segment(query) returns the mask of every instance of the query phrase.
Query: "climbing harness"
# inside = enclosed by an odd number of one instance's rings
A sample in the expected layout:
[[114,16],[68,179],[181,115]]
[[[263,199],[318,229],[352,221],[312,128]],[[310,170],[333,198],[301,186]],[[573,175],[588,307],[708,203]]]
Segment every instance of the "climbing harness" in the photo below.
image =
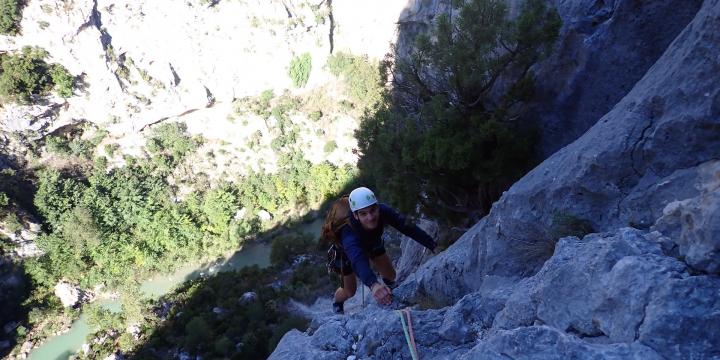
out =
[[[396,311],[400,317],[401,322],[406,340],[411,356],[413,360],[419,360],[416,343],[415,344],[414,334],[412,326],[412,320],[409,308],[404,308],[404,309]],[[407,316],[407,325],[406,320],[405,316]]]

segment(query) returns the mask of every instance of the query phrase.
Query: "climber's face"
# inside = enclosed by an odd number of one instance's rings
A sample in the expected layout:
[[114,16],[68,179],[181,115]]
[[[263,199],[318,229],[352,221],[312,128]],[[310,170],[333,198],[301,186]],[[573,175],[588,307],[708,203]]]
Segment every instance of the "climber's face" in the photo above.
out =
[[361,223],[362,227],[366,230],[373,230],[378,227],[379,217],[379,207],[376,203],[372,205],[367,207],[359,210],[354,213],[354,217]]

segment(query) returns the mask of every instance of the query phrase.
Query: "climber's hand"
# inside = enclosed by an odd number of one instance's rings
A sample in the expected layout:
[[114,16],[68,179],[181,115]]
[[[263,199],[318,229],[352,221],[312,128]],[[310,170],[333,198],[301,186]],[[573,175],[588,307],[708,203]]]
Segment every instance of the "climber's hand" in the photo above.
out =
[[390,305],[392,301],[392,294],[390,289],[386,286],[376,282],[376,283],[372,285],[371,289],[373,296],[378,303],[382,305]]

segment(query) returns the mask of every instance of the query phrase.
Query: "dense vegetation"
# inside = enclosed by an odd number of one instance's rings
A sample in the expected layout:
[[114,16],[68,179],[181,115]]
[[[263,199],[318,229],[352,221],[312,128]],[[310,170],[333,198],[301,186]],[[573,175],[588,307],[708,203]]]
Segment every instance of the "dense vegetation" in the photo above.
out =
[[[56,332],[59,325],[77,314],[63,310],[52,291],[58,280],[63,279],[87,289],[103,285],[120,292],[124,301],[122,314],[115,316],[95,308],[96,315],[108,321],[102,328],[117,326],[116,320],[125,326],[152,320],[138,292],[138,281],[154,273],[171,271],[179,264],[201,259],[212,259],[238,247],[242,242],[269,227],[280,224],[281,220],[300,215],[296,209],[307,209],[332,196],[353,177],[351,167],[340,168],[328,163],[313,164],[291,148],[283,149],[275,173],[251,173],[208,188],[201,184],[185,184],[191,187],[190,192],[168,182],[177,167],[196,153],[203,140],[187,134],[184,124],[166,123],[154,129],[146,145],[149,157],[143,158],[125,157],[126,166],[106,169],[104,160],[86,164],[82,167],[59,170],[48,167],[37,172],[37,189],[34,200],[35,207],[44,220],[45,231],[36,241],[46,255],[25,261],[25,268],[32,281],[33,292],[25,303],[31,314],[22,329],[41,329],[32,338],[38,338],[49,332],[41,327],[48,326]],[[105,132],[99,131],[85,141],[71,135],[47,138],[46,147],[56,154],[90,158]],[[303,240],[300,247],[278,240],[283,246],[273,245],[277,266],[285,266],[299,251],[307,253],[310,242]],[[265,210],[274,220],[263,223],[256,215]],[[45,322],[63,313],[67,314],[58,322]],[[5,191],[0,197],[3,204],[11,202]],[[260,320],[274,325],[274,315]],[[76,154],[74,148],[91,149]]]
[[18,0],[0,0],[0,34],[11,35],[17,33],[19,24],[21,17],[22,6],[24,5],[24,1]]
[[297,206],[316,203],[335,192],[337,188],[349,180],[352,172],[347,168],[338,168],[328,163],[312,164],[296,152],[283,155],[278,173],[252,173],[235,183],[226,183],[207,190],[198,189],[179,202],[165,178],[171,166],[181,161],[198,144],[177,124],[168,124],[157,129],[147,144],[152,158],[112,170],[96,169],[82,178],[65,175],[56,170],[46,169],[38,174],[39,185],[34,204],[46,220],[49,232],[40,236],[38,243],[48,254],[30,264],[29,268],[36,281],[49,287],[61,276],[87,288],[100,283],[117,284],[143,273],[171,270],[178,262],[216,255],[237,247],[244,238],[260,229],[257,217],[237,218],[235,213],[244,207],[248,215],[264,210],[276,217],[281,217]]
[[44,49],[25,46],[19,54],[5,54],[0,57],[0,96],[5,101],[23,103],[29,103],[33,96],[45,96],[54,88],[58,95],[65,97],[71,96],[74,82],[73,78],[61,64],[48,64],[45,60],[49,55]]
[[[306,261],[296,267],[293,275],[280,287],[267,286],[277,279],[278,268],[261,269],[256,267],[245,268],[236,272],[220,273],[212,277],[187,282],[163,298],[154,306],[147,302],[140,309],[140,316],[145,317],[145,321],[134,336],[125,331],[128,321],[124,304],[122,313],[114,313],[100,307],[93,307],[88,310],[91,326],[97,330],[95,337],[103,340],[92,345],[90,353],[86,355],[80,354],[80,358],[103,358],[120,349],[132,358],[176,358],[179,352],[205,358],[262,359],[268,356],[285,333],[292,328],[305,329],[308,322],[287,312],[283,304],[291,295],[296,298],[306,287],[317,287],[318,273],[307,270],[319,267]],[[321,277],[323,283],[330,283],[326,277]]]
[[[459,11],[456,16],[440,15],[431,33],[419,35],[410,57],[393,59],[395,93],[387,95],[387,102],[366,118],[356,135],[362,155],[359,167],[396,205],[407,211],[413,211],[419,201],[427,214],[448,218],[473,219],[487,212],[491,203],[533,163],[534,132],[523,121],[523,104],[533,95],[533,78],[529,68],[545,55],[556,37],[560,24],[558,15],[541,0],[528,0],[516,20],[508,20],[505,2],[492,0],[455,1]],[[501,77],[507,86],[495,87]]]
[[146,300],[136,301],[141,298],[136,285],[128,286],[122,291],[130,296],[123,297],[122,312],[114,312],[100,306],[93,305],[85,308],[89,324],[94,331],[93,338],[101,340],[92,342],[89,353],[78,353],[80,359],[104,358],[119,350],[133,358],[176,358],[180,353],[205,358],[258,359],[267,357],[285,333],[293,328],[304,330],[307,326],[307,321],[292,314],[286,310],[286,302],[291,298],[312,302],[319,292],[331,293],[338,279],[328,277],[322,264],[323,257],[312,237],[292,232],[285,232],[273,238],[271,257],[273,266],[262,269],[255,266],[232,272],[222,272],[215,275],[186,282],[156,302]]

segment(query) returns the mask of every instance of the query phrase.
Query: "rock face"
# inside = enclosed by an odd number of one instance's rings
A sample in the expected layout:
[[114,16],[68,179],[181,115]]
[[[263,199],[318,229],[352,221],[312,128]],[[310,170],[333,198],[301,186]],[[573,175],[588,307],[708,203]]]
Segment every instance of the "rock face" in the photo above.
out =
[[[11,106],[0,114],[0,130],[13,131],[41,131],[84,120],[104,126],[115,136],[130,135],[153,123],[198,111],[207,111],[209,117],[228,116],[207,110],[219,104],[228,104],[239,97],[259,95],[265,89],[275,89],[277,94],[294,87],[286,71],[292,58],[306,52],[312,55],[312,69],[307,87],[311,88],[326,81],[329,73],[323,68],[328,56],[334,51],[350,51],[379,60],[389,49],[388,44],[393,41],[395,23],[403,7],[402,2],[388,6],[385,2],[374,0],[361,6],[351,2],[315,2],[304,0],[264,1],[185,1],[161,0],[149,2],[96,0],[81,0],[70,2],[59,0],[29,1],[24,8],[19,36],[0,36],[0,51],[16,51],[25,46],[38,46],[48,50],[51,62],[63,64],[82,84],[69,99],[49,98],[44,106]],[[383,13],[373,10],[383,6]]]
[[[394,308],[417,305],[412,312],[417,345],[421,358],[466,359],[545,359],[587,358],[620,359],[685,359],[716,358],[720,352],[720,278],[718,274],[718,191],[720,142],[720,0],[705,0],[694,18],[626,95],[579,139],[551,156],[507,191],[488,214],[450,248],[424,264],[395,290]],[[270,359],[341,358],[410,359],[397,313],[372,305],[361,312],[345,316],[318,316],[305,334],[294,330],[284,337]],[[595,232],[583,237],[564,237],[558,240],[551,231],[559,213],[570,222],[590,224]],[[617,1],[613,10],[640,3]]]
[[81,297],[81,293],[80,289],[66,282],[60,281],[55,286],[54,290],[54,294],[59,298],[61,302],[64,307],[70,307],[74,306],[79,302]]
[[662,54],[670,43],[694,17],[703,0],[634,1],[630,0],[600,1],[587,0],[555,0],[563,24],[556,51],[536,69],[538,99],[534,113],[541,135],[540,151],[545,158],[581,136],[630,91]]
[[[693,18],[702,4],[702,0],[635,1],[631,0],[597,1],[593,0],[554,0],[554,4],[563,22],[554,54],[534,68],[537,96],[533,105],[532,118],[541,134],[538,149],[544,159],[581,136],[626,95],[663,53],[668,46]],[[451,2],[447,0],[409,1],[398,20],[399,34],[396,51],[401,56],[407,56],[414,44],[415,37],[420,33],[429,29],[437,15],[451,11]],[[525,0],[506,0],[510,16],[517,16]]]
[[[686,264],[663,253],[660,234],[625,227],[615,232],[589,235],[582,239],[571,237],[561,239],[554,254],[537,274],[503,290],[494,292],[478,291],[465,296],[452,306],[436,310],[412,310],[414,333],[419,352],[423,358],[474,359],[505,359],[502,354],[514,358],[561,359],[574,357],[622,359],[705,358],[720,351],[720,279],[713,276],[690,276]],[[333,359],[355,356],[359,358],[389,359],[410,358],[398,314],[373,304],[357,314],[316,319],[306,334],[295,331],[287,333],[270,359],[304,359],[308,358]],[[393,306],[398,308],[407,305],[397,301]]]
[[[40,224],[30,221],[26,221],[21,230],[17,232],[10,232],[0,224],[0,235],[7,237],[14,247],[12,249],[11,253],[14,257],[23,258],[34,257],[42,255],[43,251],[38,247],[35,241],[41,230]],[[17,212],[24,218],[31,218],[28,214],[23,211]]]

